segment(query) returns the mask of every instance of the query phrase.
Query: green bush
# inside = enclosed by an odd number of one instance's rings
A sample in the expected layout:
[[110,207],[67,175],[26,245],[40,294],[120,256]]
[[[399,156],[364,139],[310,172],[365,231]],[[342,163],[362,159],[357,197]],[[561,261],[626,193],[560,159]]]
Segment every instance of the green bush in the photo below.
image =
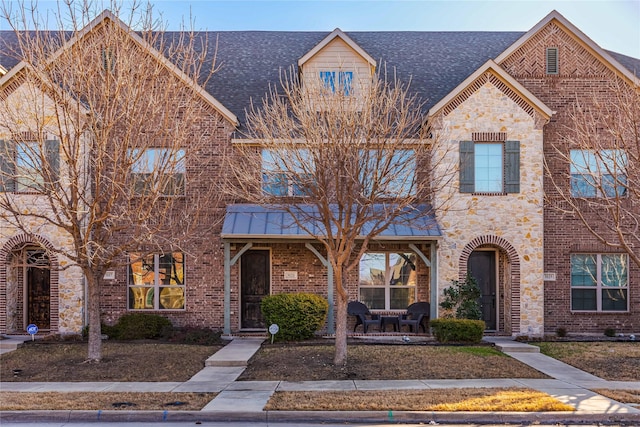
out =
[[130,313],[122,316],[114,326],[110,326],[104,325],[102,331],[112,339],[123,340],[152,339],[166,336],[173,328],[171,321],[163,316],[153,314],[141,313]]
[[604,330],[604,335],[608,337],[615,337],[616,335],[616,329],[614,328],[609,327]]
[[481,291],[475,279],[468,272],[465,281],[462,283],[456,280],[451,280],[451,286],[444,290],[444,298],[440,305],[440,307],[453,314],[454,317],[460,319],[467,319],[478,320],[482,319],[482,313],[480,305]]
[[479,343],[482,339],[485,328],[485,322],[481,320],[459,319],[433,319],[430,323],[434,335],[437,340],[442,343],[452,342]]
[[315,332],[320,329],[326,320],[328,309],[328,304],[327,300],[315,294],[299,293],[291,294],[280,294],[268,296],[262,299],[261,308],[263,317],[267,325],[276,324],[279,326],[279,331],[275,336],[275,340],[282,341],[294,341],[308,339],[313,337]]

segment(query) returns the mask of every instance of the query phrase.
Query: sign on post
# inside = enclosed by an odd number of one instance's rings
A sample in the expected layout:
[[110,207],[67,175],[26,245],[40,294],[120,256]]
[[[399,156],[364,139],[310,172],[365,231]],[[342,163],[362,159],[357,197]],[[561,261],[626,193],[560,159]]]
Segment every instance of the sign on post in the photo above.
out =
[[29,324],[26,329],[31,336],[33,342],[35,338],[35,334],[37,334],[39,329],[38,329],[37,325],[33,324]]
[[279,326],[276,324],[271,324],[268,329],[271,335],[271,343],[272,345],[274,341],[274,337],[279,331]]

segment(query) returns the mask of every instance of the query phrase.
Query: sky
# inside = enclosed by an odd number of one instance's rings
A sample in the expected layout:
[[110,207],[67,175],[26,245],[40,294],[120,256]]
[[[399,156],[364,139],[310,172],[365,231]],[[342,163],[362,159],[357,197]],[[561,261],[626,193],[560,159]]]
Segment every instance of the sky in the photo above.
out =
[[[183,22],[193,22],[193,29],[215,31],[238,30],[329,31],[339,28],[346,32],[355,31],[527,31],[554,9],[556,10],[604,49],[640,58],[640,0],[512,0],[508,1],[496,0],[358,0],[354,1],[328,0],[319,1],[293,0],[278,1],[266,0],[182,0],[151,0],[154,15],[160,15],[169,30],[178,30]],[[43,13],[54,5],[54,1],[38,1],[38,10]],[[8,29],[5,21],[0,23],[0,29]]]

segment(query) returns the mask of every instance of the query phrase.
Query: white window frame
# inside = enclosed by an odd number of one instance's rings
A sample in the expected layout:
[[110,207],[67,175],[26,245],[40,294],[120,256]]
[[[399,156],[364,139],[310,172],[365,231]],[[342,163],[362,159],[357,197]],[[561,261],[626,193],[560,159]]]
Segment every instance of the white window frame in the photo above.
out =
[[[418,280],[417,257],[415,253],[408,251],[367,251],[360,260],[359,270],[358,287],[358,298],[362,301],[366,300],[361,295],[362,289],[380,289],[384,288],[385,301],[384,308],[376,307],[368,307],[372,310],[385,311],[404,311],[407,307],[391,308],[391,289],[413,289],[413,297],[408,301],[407,306],[417,301]],[[390,256],[396,254],[400,253],[414,257],[412,261],[415,268],[412,274],[414,278],[413,284],[399,286],[390,284],[395,272],[393,266],[390,265]],[[383,255],[385,264],[384,281],[382,286],[378,285],[361,285],[361,281],[363,277],[362,273],[362,269],[367,267],[363,265],[363,258],[369,255]]]
[[[133,160],[130,172],[134,187],[140,181],[135,175],[149,175],[146,180],[150,180],[152,185],[157,185],[161,180],[151,175],[161,174],[165,175],[170,174],[176,177],[181,175],[181,184],[180,191],[165,192],[165,190],[156,190],[164,197],[176,197],[184,196],[186,192],[186,164],[185,149],[180,149],[155,147],[152,147],[139,150],[135,149],[130,150],[129,153]],[[144,191],[136,190],[136,193],[144,195]]]
[[[626,172],[627,158],[626,153],[622,150],[612,149],[598,150],[571,149],[570,154],[570,193],[573,198],[609,198],[616,197],[616,192],[618,197],[626,197],[628,193],[627,188],[627,176]],[[610,192],[602,191],[607,187],[604,181],[604,177],[611,177],[610,180],[614,185],[618,181],[618,191],[613,184]],[[579,192],[579,187],[575,186],[576,182],[578,184],[582,183],[587,188],[593,189],[587,193]],[[579,183],[576,177],[581,177]]]
[[[626,254],[614,253],[575,253],[570,255],[572,260],[576,256],[588,256],[595,257],[596,269],[595,285],[580,286],[570,283],[571,292],[570,296],[571,312],[591,312],[614,313],[624,313],[629,311],[629,258]],[[607,256],[620,256],[625,258],[624,264],[625,278],[625,286],[607,286],[603,285],[603,267],[602,258]],[[603,300],[602,295],[607,289],[624,291],[626,296],[626,308],[623,310],[604,310],[602,302]],[[583,309],[573,309],[573,290],[593,290],[596,294],[596,306],[595,310]],[[572,262],[570,262],[570,280],[573,281],[573,275]]]

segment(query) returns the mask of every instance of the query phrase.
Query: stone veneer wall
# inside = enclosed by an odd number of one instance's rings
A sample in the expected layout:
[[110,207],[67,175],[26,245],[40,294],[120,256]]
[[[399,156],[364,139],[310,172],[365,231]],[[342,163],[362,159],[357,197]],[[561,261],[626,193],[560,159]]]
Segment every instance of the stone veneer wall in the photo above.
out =
[[[512,333],[541,334],[543,330],[543,191],[542,187],[543,171],[543,134],[539,117],[534,113],[524,111],[512,98],[493,84],[491,78],[487,78],[484,84],[478,84],[478,89],[441,118],[441,132],[450,141],[445,153],[447,165],[459,165],[459,141],[471,141],[474,133],[506,133],[506,140],[520,141],[520,192],[516,194],[470,194],[454,193],[451,197],[449,209],[439,217],[444,237],[438,248],[438,279],[439,295],[454,280],[464,279],[467,257],[473,249],[481,247],[499,248],[508,257],[499,256],[497,264],[503,266],[497,278],[502,279],[500,307],[505,313],[501,312],[499,323],[506,331]],[[454,180],[454,189],[458,188],[458,176]],[[512,287],[504,290],[504,284]]]
[[[7,224],[0,224],[3,232],[0,236],[0,333],[23,332],[23,327],[22,310],[15,305],[23,303],[22,283],[22,273],[16,270],[21,267],[12,268],[10,264],[12,251],[21,248],[26,245],[41,246],[48,249],[69,247],[68,237],[60,230],[44,226],[38,227],[39,234],[32,237],[12,228]],[[50,292],[51,296],[50,305],[51,327],[50,332],[63,334],[80,333],[84,324],[84,286],[83,275],[78,268],[70,267],[68,259],[50,251]]]

